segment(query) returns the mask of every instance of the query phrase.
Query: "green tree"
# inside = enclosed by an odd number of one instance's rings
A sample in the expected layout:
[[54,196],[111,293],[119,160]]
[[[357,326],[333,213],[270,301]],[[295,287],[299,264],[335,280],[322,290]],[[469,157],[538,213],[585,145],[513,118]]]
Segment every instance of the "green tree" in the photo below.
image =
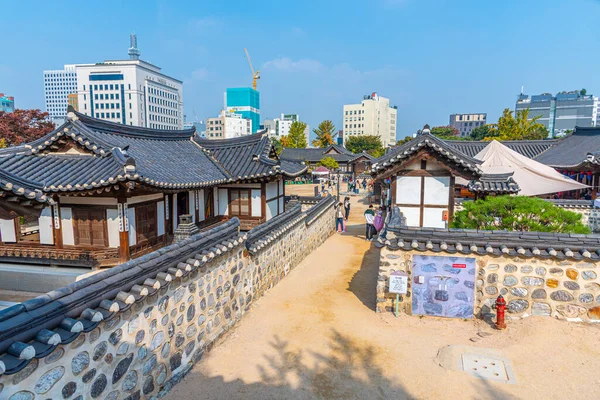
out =
[[580,94],[581,96],[585,96],[587,94],[587,90],[584,88],[580,90]]
[[320,148],[324,148],[334,144],[333,138],[335,135],[336,128],[331,120],[325,120],[320,123],[316,129],[313,129],[313,131],[316,135],[316,139],[312,140],[312,146]]
[[446,140],[454,140],[458,139],[460,135],[459,131],[455,128],[451,126],[437,126],[439,127],[434,127],[430,129],[431,133],[432,134],[441,139]]
[[360,153],[364,151],[372,151],[380,149],[383,149],[382,142],[378,136],[370,135],[361,135],[357,136],[351,136],[346,140],[345,147],[352,152],[356,154]]
[[413,136],[407,136],[403,139],[401,139],[396,142],[396,146],[399,146],[412,140],[413,138]]
[[571,233],[590,233],[590,229],[581,222],[582,215],[562,208],[542,199],[523,196],[491,196],[484,199],[464,203],[464,209],[455,213],[451,227],[456,228],[491,230],[528,231]]
[[280,155],[283,149],[282,141],[274,137],[271,137],[270,139],[273,146],[278,156],[279,155]]
[[529,118],[529,108],[517,112],[515,118],[512,111],[507,108],[503,110],[503,114],[499,119],[497,124],[492,124],[492,128],[489,135],[483,140],[540,140],[548,137],[548,131],[544,125],[538,122],[540,116]]
[[369,154],[376,158],[378,158],[384,155],[386,151],[383,147],[376,149],[367,151]]
[[493,129],[494,129],[492,125],[487,124],[474,128],[471,132],[469,138],[470,140],[481,141],[479,140],[484,140],[484,138],[489,137],[492,133]]
[[319,161],[317,165],[319,166],[323,166],[331,170],[334,170],[340,167],[338,163],[334,158],[330,156],[325,156],[327,157],[324,157]]
[[305,134],[306,123],[298,121],[294,121],[291,126],[288,135],[282,137],[282,143],[285,143],[283,147],[296,148],[307,148],[307,142]]

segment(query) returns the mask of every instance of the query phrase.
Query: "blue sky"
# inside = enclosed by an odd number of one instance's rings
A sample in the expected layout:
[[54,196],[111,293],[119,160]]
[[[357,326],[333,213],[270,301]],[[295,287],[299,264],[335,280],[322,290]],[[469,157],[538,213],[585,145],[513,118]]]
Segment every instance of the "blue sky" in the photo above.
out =
[[42,70],[62,68],[62,64],[99,62],[105,59],[127,58],[129,33],[136,32],[143,59],[160,66],[165,73],[184,81],[184,109],[189,118],[196,113],[200,119],[217,115],[222,105],[224,88],[251,85],[251,76],[242,48],[248,47],[254,65],[262,71],[259,86],[262,118],[273,118],[282,113],[297,113],[313,128],[322,120],[331,119],[341,128],[342,104],[359,102],[363,95],[376,91],[398,106],[398,138],[404,137],[427,124],[446,125],[451,112],[488,112],[488,121],[495,121],[506,106],[512,108],[522,85],[527,93],[553,92],[586,88],[589,93],[600,95],[600,0],[511,0],[501,1],[389,0],[217,1],[57,1],[8,1],[0,7],[3,36],[0,63],[0,91],[14,96],[18,108],[44,108]]

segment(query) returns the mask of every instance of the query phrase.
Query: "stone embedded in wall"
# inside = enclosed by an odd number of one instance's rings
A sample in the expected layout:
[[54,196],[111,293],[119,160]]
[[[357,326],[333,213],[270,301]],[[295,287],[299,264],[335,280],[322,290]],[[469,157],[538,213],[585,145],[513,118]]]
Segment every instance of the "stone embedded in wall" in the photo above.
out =
[[576,280],[578,277],[579,273],[577,270],[570,268],[569,267],[566,271],[566,274],[569,279]]
[[34,358],[33,360],[20,371],[15,374],[12,378],[12,383],[13,385],[17,385],[28,377],[33,374],[33,372],[38,368],[39,360]]
[[559,277],[563,275],[564,274],[564,270],[561,268],[550,268],[549,272],[551,275]]
[[136,371],[129,371],[125,376],[122,385],[122,390],[126,391],[130,391],[134,389],[136,387],[138,379],[138,376]]
[[518,300],[513,300],[509,301],[507,305],[507,309],[509,313],[521,313],[529,308],[529,304],[526,300],[522,300],[520,299]]
[[33,393],[23,390],[25,391],[20,391],[11,396],[9,400],[34,400],[35,396]]
[[77,389],[77,383],[72,381],[68,383],[62,388],[62,395],[64,399],[67,399],[73,395]]
[[538,302],[534,302],[532,306],[532,315],[537,316],[550,316],[552,311],[550,305],[546,303]]
[[82,382],[84,383],[88,383],[89,382],[95,377],[97,370],[94,368],[90,370],[83,374],[82,378]]
[[547,271],[546,268],[542,267],[536,267],[535,270],[535,274],[542,276],[545,276]]
[[556,279],[547,279],[546,282],[546,286],[547,286],[551,288],[557,288],[559,284],[559,281]]
[[497,264],[489,264],[487,267],[488,271],[497,271],[499,269],[499,265]]
[[72,373],[76,376],[80,374],[83,371],[89,366],[90,360],[89,354],[87,351],[83,351],[76,355],[73,359],[71,363],[71,367]]
[[563,316],[567,318],[575,318],[579,317],[586,312],[586,308],[575,305],[568,304],[568,305],[561,304],[561,305],[556,306],[557,311]]
[[488,286],[486,287],[485,288],[485,292],[489,295],[495,295],[499,292],[498,291],[497,287],[493,286]]
[[514,296],[521,297],[525,297],[528,295],[528,291],[526,288],[518,287],[512,287],[514,288],[510,288],[510,293]]
[[591,294],[587,293],[584,293],[579,296],[579,301],[582,303],[589,303],[593,302],[594,298],[595,297]]
[[584,286],[585,289],[591,291],[600,291],[600,284],[596,283],[586,283]]
[[517,271],[517,266],[513,264],[507,264],[506,266],[505,264],[504,271],[507,273],[513,273]]
[[587,312],[588,318],[590,318],[592,320],[596,321],[600,320],[600,307],[592,307],[594,308],[590,308]]
[[580,288],[579,284],[576,282],[570,281],[567,281],[563,282],[563,284],[566,289],[573,290],[579,290]]
[[48,392],[63,376],[65,372],[65,368],[61,366],[58,366],[53,368],[40,377],[36,383],[34,388],[34,392],[38,394],[44,394]]
[[[511,275],[507,275],[504,277],[503,284],[506,286],[514,286],[518,284],[518,280],[515,276]],[[516,267],[515,268],[516,270]]]
[[128,370],[132,362],[134,357],[133,353],[130,353],[127,357],[120,361],[115,368],[112,377],[112,383],[114,384],[120,380],[125,374]]
[[534,299],[545,299],[547,298],[547,294],[545,289],[541,289],[540,288],[536,289],[532,292],[531,297]]
[[593,280],[597,278],[597,276],[596,272],[588,270],[585,270],[581,272],[582,278],[585,280]]
[[92,398],[96,398],[102,394],[106,387],[108,382],[106,377],[104,374],[100,374],[93,383],[91,387],[90,394]]
[[490,284],[495,284],[498,280],[498,274],[494,273],[492,273],[488,275],[487,279],[487,283]]
[[65,350],[61,347],[57,347],[51,354],[47,356],[45,360],[45,364],[50,364],[55,362],[59,360],[64,356]]
[[526,265],[521,267],[521,273],[528,274],[532,272],[533,272],[533,267],[529,266],[530,265]]
[[521,282],[522,280],[523,285],[528,286],[543,286],[544,282],[544,279],[538,277],[530,276],[524,276],[526,277],[522,277]]
[[573,301],[574,297],[568,292],[563,290],[559,290],[552,293],[551,292],[550,298],[555,301],[568,302]]

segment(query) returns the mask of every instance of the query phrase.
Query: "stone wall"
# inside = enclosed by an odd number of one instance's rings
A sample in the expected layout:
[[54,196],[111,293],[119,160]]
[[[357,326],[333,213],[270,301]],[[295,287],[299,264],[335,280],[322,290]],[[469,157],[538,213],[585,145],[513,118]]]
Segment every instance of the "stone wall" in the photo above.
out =
[[[495,313],[493,306],[498,295],[502,294],[507,303],[507,319],[531,316],[550,316],[571,321],[600,322],[600,280],[597,276],[600,262],[589,260],[571,260],[543,259],[536,257],[521,257],[499,256],[472,254],[465,257],[475,257],[477,266],[475,276],[475,315],[481,317],[492,317]],[[379,273],[377,287],[377,312],[393,311],[396,296],[387,292],[388,279],[391,272],[398,270],[405,272],[412,278],[412,256],[417,254],[422,255],[441,256],[449,254],[437,252],[400,249],[394,250],[384,246],[381,250]],[[411,279],[409,279],[408,295],[401,296],[400,310],[410,315],[412,310],[411,291]]]
[[[124,311],[102,314],[107,316],[91,330],[77,328],[73,338],[52,347],[48,354],[22,355],[31,358],[24,368],[13,374],[4,373],[0,378],[0,399],[20,400],[47,399],[141,399],[161,397],[191,369],[225,332],[241,319],[252,303],[291,271],[310,252],[334,232],[334,211],[332,199],[316,204],[312,213],[300,213],[298,206],[293,218],[285,215],[275,221],[267,236],[254,237],[261,245],[259,249],[249,250],[247,236],[217,244],[188,261],[173,266],[167,275],[158,275],[155,281],[145,282],[157,288],[156,282],[163,282],[162,287],[151,294],[136,292],[130,297],[121,294],[117,301],[131,306]],[[52,331],[69,336],[74,330],[67,331],[63,323]],[[164,253],[181,251],[181,247],[161,249]],[[15,357],[7,353],[1,357]]]

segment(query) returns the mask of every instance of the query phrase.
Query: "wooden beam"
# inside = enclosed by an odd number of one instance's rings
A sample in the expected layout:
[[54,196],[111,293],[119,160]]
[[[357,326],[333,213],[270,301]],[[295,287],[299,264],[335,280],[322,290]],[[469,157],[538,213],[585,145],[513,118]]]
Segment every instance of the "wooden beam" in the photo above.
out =
[[450,225],[453,219],[454,209],[455,187],[455,177],[451,175],[450,179],[449,190],[450,188],[449,195],[448,214],[448,227],[450,227]]
[[[424,200],[425,194],[425,177],[423,176],[421,177],[420,206],[420,227],[423,227],[424,217],[424,204],[425,198]],[[423,159],[422,161],[421,159],[421,168],[422,170],[426,170],[427,161]]]
[[261,217],[266,219],[266,184],[267,183],[263,182],[261,184]]
[[[55,200],[56,204],[52,206],[53,215],[52,216],[52,221],[54,240],[55,246],[59,249],[63,249],[62,223],[59,197],[54,195],[54,201]],[[59,220],[55,222],[55,214]]]
[[119,204],[121,204],[122,215],[118,215],[122,222],[122,230],[119,231],[119,258],[121,263],[124,263],[130,260],[130,253],[128,229],[125,224],[127,219],[125,213],[126,213],[125,204],[127,201],[127,197],[121,196],[117,199]]

